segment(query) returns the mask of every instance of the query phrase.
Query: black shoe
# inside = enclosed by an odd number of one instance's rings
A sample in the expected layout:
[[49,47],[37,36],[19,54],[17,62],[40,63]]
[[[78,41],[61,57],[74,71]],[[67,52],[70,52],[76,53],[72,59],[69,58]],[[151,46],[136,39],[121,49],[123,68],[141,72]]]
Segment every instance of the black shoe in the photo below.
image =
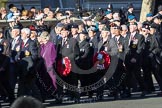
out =
[[97,95],[97,99],[98,101],[102,101],[103,99],[103,94],[99,95]]
[[78,104],[80,103],[80,99],[74,99],[74,101],[77,105]]
[[156,96],[160,96],[161,97],[162,96],[162,92],[160,92],[156,94],[158,95]]
[[146,91],[142,91],[141,96],[142,97],[146,97],[144,96],[148,93]]
[[56,99],[56,104],[62,104],[62,99]]
[[130,98],[131,96],[131,94],[129,93],[123,93],[122,95],[121,93],[121,98]]

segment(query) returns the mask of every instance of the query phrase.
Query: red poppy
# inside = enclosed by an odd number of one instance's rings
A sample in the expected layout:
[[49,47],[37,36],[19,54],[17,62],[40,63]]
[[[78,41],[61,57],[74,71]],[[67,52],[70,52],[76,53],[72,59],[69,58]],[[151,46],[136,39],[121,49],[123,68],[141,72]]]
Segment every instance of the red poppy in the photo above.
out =
[[[63,58],[63,60],[59,60],[57,66],[57,71],[58,71],[60,75],[65,76],[69,75],[71,71],[71,62],[69,58],[68,57],[64,57],[66,58]],[[64,65],[62,62],[64,59]]]

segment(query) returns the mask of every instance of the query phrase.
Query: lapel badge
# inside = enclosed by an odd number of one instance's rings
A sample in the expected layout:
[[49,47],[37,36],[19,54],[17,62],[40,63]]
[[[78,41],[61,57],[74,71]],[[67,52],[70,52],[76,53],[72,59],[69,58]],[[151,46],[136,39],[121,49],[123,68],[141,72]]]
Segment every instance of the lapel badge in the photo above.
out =
[[16,51],[19,52],[20,50],[20,46],[19,44],[16,48]]
[[118,48],[119,52],[123,52],[123,48],[122,44],[118,44]]

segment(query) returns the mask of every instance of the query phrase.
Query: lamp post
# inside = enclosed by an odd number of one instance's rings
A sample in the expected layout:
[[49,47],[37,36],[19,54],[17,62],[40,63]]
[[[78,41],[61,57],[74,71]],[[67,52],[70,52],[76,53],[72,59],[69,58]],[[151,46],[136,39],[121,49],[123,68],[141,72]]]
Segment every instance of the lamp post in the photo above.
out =
[[76,3],[76,7],[78,12],[81,11],[81,7],[80,0],[77,0]]

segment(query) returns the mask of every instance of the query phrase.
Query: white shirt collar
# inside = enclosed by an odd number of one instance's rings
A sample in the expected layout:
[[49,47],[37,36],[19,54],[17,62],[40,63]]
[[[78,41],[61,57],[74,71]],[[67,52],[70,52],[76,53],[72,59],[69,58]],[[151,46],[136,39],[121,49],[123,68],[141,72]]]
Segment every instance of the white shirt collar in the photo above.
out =
[[24,44],[24,46],[27,42],[29,38],[28,38],[24,40],[23,39]]
[[121,36],[115,36],[115,37],[117,40],[118,42],[120,37]]
[[132,34],[130,35],[134,37],[136,33],[137,32],[133,32],[134,33],[130,33]]
[[20,36],[18,36],[13,40],[17,41],[18,40]]

